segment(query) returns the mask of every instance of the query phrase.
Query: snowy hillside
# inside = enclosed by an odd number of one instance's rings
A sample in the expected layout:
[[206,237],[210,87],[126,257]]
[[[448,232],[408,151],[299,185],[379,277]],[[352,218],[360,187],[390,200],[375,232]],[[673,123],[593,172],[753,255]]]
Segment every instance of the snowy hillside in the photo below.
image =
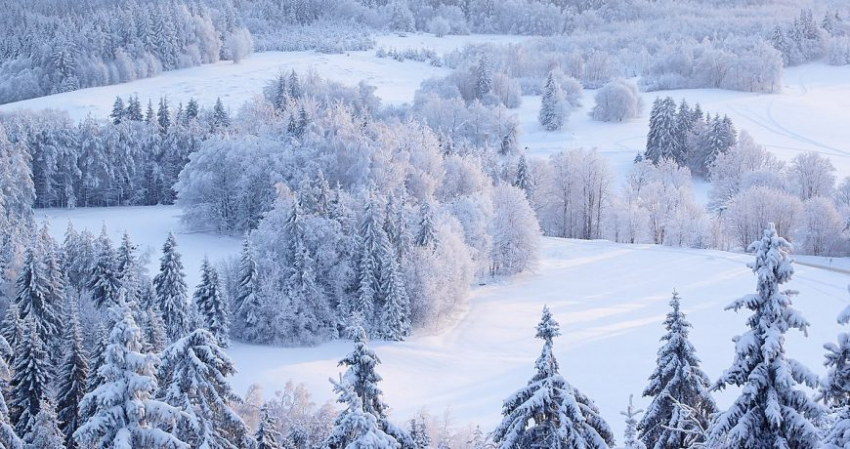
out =
[[[530,378],[540,345],[533,332],[543,306],[548,305],[562,326],[563,336],[555,341],[555,350],[566,378],[595,399],[618,436],[623,431],[619,411],[625,408],[629,394],[636,394],[636,405],[645,406],[648,402],[639,397],[654,366],[663,320],[673,288],[682,295],[683,308],[694,326],[692,338],[707,374],[714,380],[731,363],[733,352],[732,336],[743,332],[745,315],[722,310],[729,302],[755,290],[755,277],[745,265],[752,256],[713,251],[547,238],[544,242],[542,262],[537,270],[506,281],[496,280],[473,291],[468,311],[452,325],[434,334],[421,332],[403,343],[372,343],[383,363],[378,372],[384,377],[383,387],[395,419],[400,422],[424,407],[437,415],[450,408],[459,425],[475,422],[489,429],[499,421],[501,401]],[[53,234],[59,239],[69,219],[78,230],[87,227],[96,231],[105,223],[115,238],[126,228],[143,250],[155,251],[150,269],[154,271],[161,241],[169,229],[178,230],[177,239],[184,258],[189,285],[195,286],[203,253],[214,259],[238,254],[238,240],[179,231],[179,210],[171,207],[40,211],[39,216],[50,220]],[[252,382],[265,386],[267,397],[290,380],[304,383],[319,402],[334,398],[328,378],[340,372],[337,363],[350,349],[350,342],[333,342],[313,348],[278,348],[235,343],[229,351],[240,371],[233,380],[235,390],[243,394]],[[801,292],[794,302],[812,324],[808,338],[791,332],[788,337],[788,354],[822,374],[823,343],[834,340],[841,329],[834,318],[850,301],[846,287],[850,280],[848,273],[798,265],[794,279],[787,287]],[[728,391],[717,396],[720,406],[727,406],[735,391]],[[828,265],[829,260],[807,257],[807,263]]]
[[[594,122],[588,115],[594,104],[594,90],[585,91],[581,108],[573,111],[562,131],[546,133],[537,122],[540,97],[525,96],[519,110],[509,112],[518,114],[521,125],[520,148],[528,147],[530,155],[544,157],[567,148],[581,147],[596,148],[609,159],[618,174],[624,175],[637,153],[644,149],[648,128],[649,108],[656,96],[670,96],[676,99],[685,98],[691,104],[700,103],[704,111],[729,116],[740,129],[746,129],[756,141],[785,161],[801,153],[815,151],[830,157],[841,175],[850,173],[850,151],[844,147],[850,139],[850,128],[844,126],[846,111],[850,106],[850,66],[836,67],[817,63],[785,69],[782,91],[776,94],[759,94],[710,89],[695,89],[640,93],[645,103],[642,117],[623,123]],[[223,62],[205,66],[166,72],[159,76],[127,83],[86,89],[3,105],[0,110],[57,108],[65,110],[77,121],[90,114],[97,119],[107,118],[116,96],[127,97],[136,94],[144,101],[166,96],[172,104],[186,103],[193,97],[209,107],[219,97],[230,107],[235,109],[260,94],[263,85],[284,70],[294,69],[303,73],[312,68],[320,76],[354,86],[362,80],[377,87],[376,94],[386,104],[410,103],[422,81],[432,77],[448,75],[452,70],[414,61],[399,62],[391,58],[377,58],[374,50],[333,55],[310,52],[271,52],[254,54],[238,64]],[[441,38],[418,34],[405,37],[384,36],[377,39],[377,48],[430,49],[442,54],[476,42],[502,43],[519,42],[529,38],[517,36],[448,36]]]

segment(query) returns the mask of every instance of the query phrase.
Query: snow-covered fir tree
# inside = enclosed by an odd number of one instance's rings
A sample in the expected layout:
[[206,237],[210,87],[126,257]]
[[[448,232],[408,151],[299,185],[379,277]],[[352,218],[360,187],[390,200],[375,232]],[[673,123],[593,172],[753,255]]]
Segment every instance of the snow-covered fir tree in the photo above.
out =
[[[689,339],[690,325],[680,307],[680,296],[674,291],[670,304],[671,309],[664,322],[666,332],[662,339],[662,346],[659,350],[655,369],[649,379],[650,383],[643,392],[643,397],[650,397],[652,401],[638,425],[639,437],[648,449],[677,449],[703,442],[697,430],[707,428],[712,415],[718,411],[710,392],[711,384],[710,380],[700,367],[700,361],[692,344]],[[681,409],[682,405],[687,407],[687,411]]]
[[215,336],[219,346],[225,348],[229,346],[229,312],[217,271],[210,263],[206,255],[202,261],[201,274],[201,280],[194,293],[194,302],[202,320],[202,326]]
[[87,380],[89,376],[89,365],[87,355],[83,347],[82,336],[77,311],[72,307],[65,333],[66,351],[61,365],[58,370],[56,382],[57,406],[57,412],[60,428],[64,436],[65,445],[69,448],[76,449],[76,443],[73,438],[73,434],[79,426],[80,404],[86,392]]
[[620,412],[625,418],[626,427],[624,433],[624,449],[646,449],[646,447],[641,440],[637,438],[637,434],[638,416],[644,411],[635,408],[633,404],[633,395],[629,395],[629,404],[625,411]]
[[415,445],[415,449],[429,449],[431,445],[431,439],[429,435],[424,415],[420,413],[409,421],[409,429],[408,431]]
[[243,421],[229,405],[239,399],[232,390],[226,378],[235,374],[235,366],[219,345],[216,336],[204,329],[198,329],[173,343],[162,354],[158,374],[160,389],[157,396],[165,402],[180,409],[183,413],[176,430],[176,437],[194,447],[217,449],[240,449],[251,445],[251,437]]
[[419,230],[416,236],[415,241],[416,245],[423,247],[434,247],[437,243],[437,239],[433,222],[433,218],[431,208],[428,201],[423,201],[420,208],[420,215]]
[[376,326],[376,333],[379,338],[390,341],[401,341],[409,335],[411,330],[410,313],[410,302],[404,282],[402,272],[390,247],[382,261],[384,268],[381,281],[381,293],[383,304]]
[[382,430],[379,420],[374,414],[364,410],[364,404],[361,396],[355,392],[355,387],[344,378],[338,381],[330,380],[334,387],[334,391],[339,395],[338,402],[344,404],[344,409],[338,417],[330,434],[322,446],[328,449],[399,449],[399,444],[396,439]]
[[186,284],[181,257],[176,248],[177,244],[173,233],[170,233],[163,247],[163,255],[160,260],[160,271],[154,278],[153,282],[155,288],[157,305],[162,314],[165,325],[166,334],[169,342],[174,342],[186,335],[189,331],[189,309]]
[[14,427],[10,423],[9,413],[5,399],[1,390],[0,393],[0,449],[25,449],[22,441],[15,431]]
[[29,432],[23,439],[29,448],[36,449],[66,449],[65,439],[63,434],[58,425],[58,420],[55,408],[50,400],[45,398],[42,402],[38,413],[34,418]]
[[59,334],[61,317],[61,303],[57,302],[58,297],[55,290],[56,286],[51,283],[51,277],[48,272],[41,246],[35,241],[32,246],[28,247],[24,255],[24,262],[17,279],[17,294],[15,300],[15,305],[21,320],[25,320],[31,316],[39,333],[39,337],[42,342],[51,341]]
[[593,402],[567,382],[559,373],[559,366],[552,349],[554,338],[560,335],[559,325],[552,316],[548,307],[544,307],[541,321],[537,326],[536,337],[545,341],[542,352],[536,363],[536,373],[529,383],[504,401],[502,413],[504,418],[494,431],[493,440],[502,449],[525,447],[593,448],[605,449],[614,444],[613,432],[602,418]]
[[672,159],[680,165],[684,165],[687,159],[685,152],[686,148],[682,146],[683,140],[680,136],[677,124],[677,107],[675,102],[670,96],[663,99],[659,97],[654,102],[650,115],[649,124],[650,128],[648,134],[645,154],[646,158],[657,164],[661,159]]
[[743,447],[757,449],[783,447],[806,449],[818,447],[818,425],[824,410],[799,387],[800,383],[816,388],[817,378],[801,364],[785,356],[784,335],[790,329],[805,330],[809,323],[791,305],[790,292],[780,290],[780,285],[790,281],[794,271],[790,254],[791,244],[777,234],[775,227],[771,222],[761,238],[748,248],[756,253],[756,260],[749,265],[757,276],[757,293],[746,296],[732,303],[728,308],[736,311],[746,307],[754,313],[746,321],[751,330],[735,338],[736,348],[735,360],[716,383],[715,388],[721,389],[731,384],[742,388],[742,393],[727,410],[718,414],[712,423],[707,444],[711,447]]
[[213,112],[212,119],[211,123],[213,130],[229,127],[231,123],[229,115],[222,102],[219,97],[216,101]]
[[560,130],[566,121],[567,107],[561,87],[556,78],[554,71],[550,71],[547,76],[544,87],[544,91],[541,103],[541,108],[538,117],[539,123],[548,131],[555,131]]
[[237,327],[240,331],[240,337],[249,342],[257,342],[265,338],[261,333],[262,329],[258,326],[263,312],[259,274],[252,242],[247,236],[243,242],[239,267],[239,277],[233,305],[237,322]]
[[110,239],[104,226],[99,237],[96,242],[97,253],[96,260],[89,282],[88,287],[92,294],[92,298],[97,306],[102,309],[107,309],[116,303],[118,292],[121,287],[117,274],[116,265],[116,256]]
[[116,255],[115,277],[119,284],[127,293],[128,300],[135,302],[139,302],[142,292],[141,279],[139,279],[139,271],[137,251],[137,247],[130,239],[129,234],[125,232],[122,238],[121,244],[118,249]]
[[[824,402],[835,414],[832,424],[823,438],[823,448],[828,449],[842,449],[850,447],[850,334],[842,332],[838,336],[838,343],[828,343],[823,346],[826,351],[824,364],[827,368],[827,372],[822,381],[820,388],[820,396]],[[850,321],[850,307],[846,307],[838,316],[838,323],[845,325]]]
[[110,113],[109,117],[114,125],[118,125],[125,119],[126,111],[124,100],[120,96],[116,96],[113,106],[112,112]]
[[276,423],[274,419],[270,414],[267,407],[263,406],[260,411],[260,420],[254,437],[256,441],[256,449],[283,449],[283,446],[279,442],[279,435],[275,429],[276,427]]
[[35,316],[28,316],[24,321],[24,331],[23,338],[16,344],[11,389],[12,393],[10,402],[11,420],[14,425],[17,434],[27,436],[30,432],[36,416],[40,410],[42,402],[47,398],[50,390],[51,367],[50,358],[39,332]]
[[327,334],[330,328],[331,316],[330,306],[324,293],[318,284],[315,273],[316,268],[314,260],[306,241],[303,219],[302,200],[299,198],[294,201],[288,218],[285,223],[285,231],[289,238],[288,251],[292,257],[288,275],[284,287],[284,293],[286,300],[282,316],[283,320],[283,331],[289,341],[296,342],[310,341],[318,335]]
[[370,335],[374,335],[375,330],[373,326],[377,324],[376,313],[381,301],[381,284],[383,263],[382,263],[385,252],[389,244],[386,233],[383,228],[383,216],[373,192],[369,193],[363,212],[363,218],[360,225],[357,261],[357,295],[354,305],[349,312],[360,314],[364,320],[364,327]]
[[[383,399],[383,393],[378,384],[382,380],[381,376],[377,373],[376,368],[381,362],[377,355],[368,345],[368,338],[363,328],[356,328],[351,331],[355,334],[354,343],[354,350],[339,362],[339,366],[346,366],[348,370],[342,375],[341,382],[346,388],[350,387],[356,397],[361,408],[361,412],[376,419],[379,429],[401,445],[401,449],[413,449],[415,444],[410,435],[403,429],[395,425],[388,420],[387,413],[389,408]],[[347,408],[340,416],[337,422],[345,420],[345,415],[351,412],[351,403],[342,395],[340,402],[345,401]]]
[[128,449],[142,447],[156,449],[178,449],[189,448],[187,444],[165,429],[182,415],[179,410],[153,397],[158,388],[154,370],[159,360],[157,355],[142,353],[142,334],[121,294],[117,304],[110,308],[114,325],[109,336],[103,364],[98,370],[103,382],[96,388],[85,395],[81,403],[81,410],[91,410],[86,419],[74,434],[75,440],[83,447],[89,446],[120,449]]

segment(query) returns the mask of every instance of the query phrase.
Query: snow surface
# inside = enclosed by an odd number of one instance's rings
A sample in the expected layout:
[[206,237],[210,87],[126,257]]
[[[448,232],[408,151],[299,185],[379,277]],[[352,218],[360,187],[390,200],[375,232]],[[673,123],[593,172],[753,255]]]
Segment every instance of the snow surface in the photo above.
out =
[[136,94],[145,105],[150,98],[156,104],[160,96],[167,96],[173,108],[181,101],[185,106],[192,97],[210,108],[218,98],[235,111],[244,103],[261,94],[264,85],[284,71],[296,70],[302,76],[311,69],[324,78],[355,86],[362,80],[377,88],[376,93],[385,104],[400,104],[412,101],[415,92],[426,78],[449,75],[452,70],[414,61],[399,62],[391,58],[379,58],[375,56],[377,48],[414,49],[431,49],[441,55],[469,44],[517,42],[529,37],[483,35],[435,37],[431,35],[416,34],[403,37],[395,35],[376,37],[376,50],[350,52],[343,54],[324,54],[311,51],[301,52],[266,52],[253,54],[237,64],[228,61],[202,66],[164,72],[158,76],[115,85],[96,87],[0,105],[0,111],[10,111],[22,109],[38,110],[48,108],[66,110],[74,120],[83,120],[90,114],[96,119],[105,119],[111,111],[117,95],[125,99]]
[[[755,139],[782,159],[789,160],[801,152],[815,151],[828,155],[838,170],[839,178],[850,175],[850,127],[846,126],[847,112],[850,108],[850,66],[836,67],[818,63],[786,69],[781,93],[759,94],[710,89],[681,90],[641,93],[645,103],[643,117],[624,123],[605,123],[592,121],[588,114],[594,103],[592,90],[585,91],[582,108],[573,111],[564,129],[559,132],[545,132],[537,122],[540,97],[524,97],[522,106],[517,110],[521,124],[520,146],[529,148],[530,154],[543,157],[564,149],[578,147],[596,148],[610,159],[616,173],[623,176],[635,156],[645,146],[650,106],[657,96],[671,96],[678,101],[684,97],[692,105],[699,102],[704,111],[729,115],[739,130],[746,129]],[[228,107],[236,109],[244,102],[260,94],[264,84],[284,70],[294,69],[301,72],[311,68],[324,77],[351,85],[363,80],[377,87],[376,94],[387,104],[409,103],[422,81],[431,77],[447,75],[451,70],[413,61],[399,62],[390,58],[377,58],[374,50],[334,55],[306,52],[270,52],[253,54],[238,64],[227,62],[163,73],[159,76],[116,85],[91,88],[3,105],[0,110],[57,108],[67,110],[73,119],[80,120],[90,114],[99,119],[107,118],[116,96],[127,97],[136,93],[144,101],[166,95],[173,104],[195,98],[209,106],[220,96]],[[429,48],[442,55],[471,43],[505,44],[530,39],[522,36],[496,36],[484,35],[435,37],[427,34],[412,34],[403,37],[395,35],[377,37],[377,48],[416,49]]]
[[[383,363],[378,372],[384,377],[383,388],[395,420],[401,422],[425,406],[436,415],[450,408],[458,426],[473,422],[491,430],[499,421],[502,400],[527,382],[534,372],[533,365],[543,343],[533,338],[543,305],[548,305],[562,326],[563,336],[555,341],[555,351],[566,379],[595,399],[619,438],[624,428],[619,412],[626,407],[629,394],[635,394],[638,408],[649,404],[640,395],[653,368],[671,292],[674,288],[682,295],[682,307],[695,327],[691,335],[706,372],[714,381],[732,361],[734,349],[731,337],[744,332],[745,313],[726,312],[722,309],[734,299],[755,291],[755,277],[745,265],[753,256],[715,251],[545,238],[541,266],[534,272],[474,288],[468,311],[456,322],[436,334],[419,334],[402,343],[372,343]],[[215,259],[239,253],[238,239],[180,232],[179,208],[147,207],[39,211],[39,218],[50,220],[53,234],[60,238],[69,219],[79,229],[86,227],[97,231],[104,222],[116,238],[127,228],[136,243],[157,253],[169,230],[176,230],[190,285],[195,286],[203,253]],[[242,393],[254,382],[264,385],[267,397],[291,379],[305,384],[318,402],[334,398],[328,378],[338,376],[337,362],[351,349],[351,343],[337,341],[311,348],[282,348],[234,344],[229,351],[240,371],[232,381],[236,391]],[[846,272],[797,265],[795,277],[786,287],[801,291],[794,303],[812,323],[808,338],[794,332],[787,337],[788,354],[822,374],[822,343],[834,340],[842,329],[834,318],[850,301],[846,288],[850,278]],[[735,393],[733,389],[717,396],[721,407],[729,404]],[[828,266],[830,259],[807,257],[805,262]],[[835,259],[832,263],[845,265],[845,259]]]

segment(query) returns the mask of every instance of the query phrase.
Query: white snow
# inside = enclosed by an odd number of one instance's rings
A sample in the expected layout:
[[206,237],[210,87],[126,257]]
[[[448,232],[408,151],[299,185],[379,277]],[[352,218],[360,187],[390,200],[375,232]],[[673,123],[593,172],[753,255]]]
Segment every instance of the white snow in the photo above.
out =
[[[38,110],[48,108],[66,110],[74,120],[83,120],[90,114],[96,119],[105,119],[111,111],[116,95],[125,99],[132,95],[138,95],[144,106],[150,98],[156,104],[160,96],[167,96],[174,108],[181,101],[184,105],[193,97],[204,106],[212,107],[218,97],[235,112],[244,103],[261,94],[264,84],[284,71],[296,70],[302,76],[311,69],[324,78],[354,86],[362,80],[377,88],[376,93],[385,104],[400,104],[412,101],[414,93],[425,79],[449,74],[452,70],[414,61],[399,62],[391,58],[379,58],[375,56],[376,50],[350,52],[343,54],[325,54],[314,52],[266,52],[253,54],[237,64],[227,61],[209,65],[165,72],[156,77],[137,80],[132,82],[86,89],[0,105],[0,112],[24,109]],[[522,41],[528,37],[478,35],[437,38],[431,35],[416,34],[405,37],[394,35],[376,37],[376,48],[415,49],[432,49],[440,55],[470,44],[486,42],[497,43]]]
[[[627,403],[629,394],[635,394],[638,408],[649,402],[639,397],[653,368],[670,295],[674,288],[682,295],[682,307],[695,327],[691,336],[708,375],[715,380],[733,359],[733,336],[744,332],[745,313],[726,312],[722,309],[734,299],[755,291],[755,277],[745,265],[753,256],[712,251],[545,238],[542,262],[536,272],[474,288],[468,312],[452,326],[435,334],[417,335],[404,343],[373,343],[383,362],[378,372],[384,377],[383,388],[396,420],[400,422],[424,406],[437,415],[450,407],[458,425],[475,422],[490,430],[499,420],[502,400],[533,376],[533,364],[543,344],[532,337],[543,306],[548,303],[564,334],[555,341],[555,351],[565,377],[595,400],[619,437],[624,427],[618,413]],[[58,210],[39,211],[39,217],[51,220],[53,234],[60,238],[68,219],[79,229],[89,227],[97,231],[104,222],[116,239],[126,228],[137,244],[158,252],[168,230],[175,229],[190,283],[194,287],[203,252],[218,258],[239,253],[238,239],[180,232],[179,210],[173,207]],[[328,378],[338,375],[337,361],[350,351],[350,342],[333,342],[313,348],[279,348],[234,344],[230,351],[240,373],[232,380],[236,391],[243,394],[252,382],[264,385],[268,396],[291,379],[305,384],[318,402],[334,398]],[[787,338],[789,355],[822,374],[822,343],[833,340],[841,329],[834,318],[850,301],[847,291],[848,273],[798,265],[795,277],[786,287],[801,291],[794,304],[812,324],[808,338],[793,332]],[[734,390],[718,395],[720,406],[729,405]],[[806,257],[806,263],[828,265],[830,260]]]

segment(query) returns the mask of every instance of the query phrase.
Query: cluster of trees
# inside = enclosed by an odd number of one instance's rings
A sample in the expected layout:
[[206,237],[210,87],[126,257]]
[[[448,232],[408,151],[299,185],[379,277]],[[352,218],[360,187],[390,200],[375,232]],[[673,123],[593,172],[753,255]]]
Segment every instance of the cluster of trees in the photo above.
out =
[[0,443],[7,448],[32,447],[54,449],[85,447],[253,447],[253,437],[231,406],[238,399],[226,381],[236,369],[223,350],[229,343],[229,310],[215,268],[205,262],[201,280],[190,303],[181,262],[173,235],[164,244],[160,271],[152,280],[146,276],[136,248],[126,234],[117,249],[104,231],[96,240],[86,230],[79,234],[70,226],[61,245],[52,239],[45,225],[28,243],[14,285],[4,285],[0,297],[5,312],[0,331],[2,386],[0,390]]
[[100,2],[84,5],[73,2],[36,1],[23,5],[13,2],[6,2],[0,25],[5,31],[0,39],[0,104],[88,87],[119,83],[157,75],[162,71],[211,63],[224,59],[238,61],[252,50],[250,36],[241,24],[233,4],[228,0],[211,0],[198,3],[178,1],[160,2],[146,0],[142,1]]
[[826,51],[827,39],[832,32],[830,30],[840,29],[842,20],[836,12],[826,11],[824,19],[819,26],[814,19],[812,9],[805,9],[800,11],[800,15],[785,27],[777,25],[771,38],[771,44],[781,53],[783,62],[787,66],[794,66],[822,58]]
[[698,102],[692,110],[684,98],[678,107],[672,97],[658,97],[653,104],[649,122],[649,129],[644,157],[656,163],[663,159],[671,159],[679,165],[688,167],[693,174],[704,178],[707,177],[709,169],[718,156],[726,152],[736,143],[737,132],[731,120],[726,115],[722,118],[717,114],[712,118],[709,112],[703,113]]
[[[846,403],[848,336],[839,334],[838,344],[826,344],[825,364],[830,370],[822,380],[785,353],[784,335],[791,329],[805,331],[809,323],[791,306],[791,292],[780,290],[793,276],[789,243],[777,234],[775,227],[769,226],[751,246],[755,260],[749,265],[757,278],[757,291],[731,303],[729,310],[750,310],[746,333],[735,338],[735,356],[732,365],[713,383],[704,372],[689,336],[692,326],[683,311],[680,297],[674,291],[664,325],[656,366],[642,395],[651,402],[644,412],[630,405],[626,412],[625,448],[773,447],[787,444],[797,448],[844,447],[847,442],[848,417]],[[615,436],[593,400],[563,377],[553,350],[554,340],[561,333],[560,326],[546,307],[535,335],[543,341],[543,348],[535,363],[535,375],[503,402],[501,423],[488,435],[477,429],[459,446],[471,449],[529,447],[591,447],[603,449],[615,446]],[[343,408],[331,426],[284,426],[286,436],[265,430],[276,428],[267,408],[255,414],[259,423],[258,440],[268,442],[266,447],[306,447],[297,441],[313,441],[313,447],[352,448],[366,444],[378,448],[453,448],[445,437],[435,443],[424,417],[416,416],[405,430],[387,420],[387,406],[381,395],[378,355],[369,348],[364,330],[356,325],[350,330],[354,340],[354,350],[339,362],[348,369],[338,377],[330,380]],[[712,394],[731,386],[741,388],[741,392],[727,409],[718,408]],[[306,422],[314,423],[321,413],[312,409]],[[840,313],[839,322],[847,323],[850,309]],[[309,427],[315,432],[309,437],[303,433]],[[281,416],[294,416],[289,408]],[[298,414],[294,421],[305,422]]]
[[171,204],[176,199],[172,188],[189,155],[197,150],[201,142],[213,135],[223,133],[230,124],[227,112],[219,100],[213,109],[203,109],[193,100],[174,109],[165,97],[161,98],[155,110],[151,100],[143,110],[140,99],[134,97],[127,100],[117,98],[108,123],[100,122],[90,117],[75,126],[65,114],[49,110],[38,113],[19,113],[0,117],[6,131],[4,135],[29,161],[35,196],[34,207],[60,207]]

